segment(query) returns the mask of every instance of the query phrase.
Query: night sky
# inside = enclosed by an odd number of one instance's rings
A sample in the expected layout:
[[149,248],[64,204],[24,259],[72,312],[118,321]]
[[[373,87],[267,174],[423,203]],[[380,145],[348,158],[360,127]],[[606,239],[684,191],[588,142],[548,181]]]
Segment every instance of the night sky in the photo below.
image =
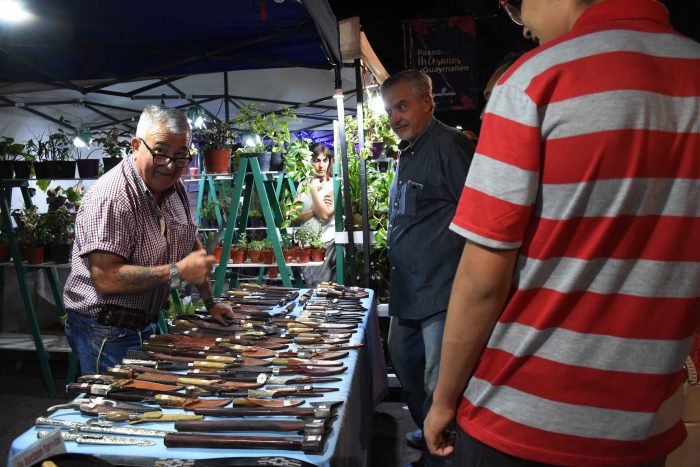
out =
[[[477,42],[476,77],[482,88],[502,57],[512,51],[526,51],[535,46],[522,37],[522,29],[510,21],[506,14],[497,7],[497,0],[437,0],[420,2],[419,6],[409,6],[412,2],[393,0],[328,0],[338,20],[359,15],[361,24],[375,52],[389,73],[395,73],[405,68],[403,48],[403,20],[417,18],[437,18],[453,16],[475,16],[477,23]],[[700,0],[660,0],[669,8],[671,22],[678,31],[700,42]],[[436,116],[445,123],[478,131],[481,102],[478,110],[470,111],[436,112]]]

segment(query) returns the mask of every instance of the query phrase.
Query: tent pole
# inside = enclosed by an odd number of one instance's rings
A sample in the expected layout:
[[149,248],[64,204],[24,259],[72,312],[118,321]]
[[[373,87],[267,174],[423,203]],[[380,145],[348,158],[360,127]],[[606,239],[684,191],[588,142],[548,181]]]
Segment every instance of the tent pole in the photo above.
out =
[[[361,209],[362,223],[362,229],[363,243],[362,247],[363,253],[363,283],[365,288],[369,288],[370,282],[369,234],[368,211],[367,184],[367,179],[366,175],[367,165],[365,158],[359,153],[360,171]],[[357,113],[358,133],[360,153],[364,145],[364,117],[363,113],[364,95],[361,72],[362,64],[359,58],[354,60],[356,87]]]
[[337,108],[340,150],[342,166],[343,186],[343,194],[345,213],[345,230],[348,235],[348,247],[347,256],[350,267],[350,285],[357,285],[357,276],[356,265],[354,260],[355,254],[355,245],[353,241],[353,231],[352,210],[350,194],[350,185],[348,173],[349,168],[348,166],[347,147],[346,140],[344,110],[344,98],[342,88],[342,80],[339,67],[335,67],[335,86],[336,90],[334,96]]
[[227,123],[230,119],[229,98],[229,96],[228,74],[225,70],[224,75],[224,92],[225,114],[225,120]]

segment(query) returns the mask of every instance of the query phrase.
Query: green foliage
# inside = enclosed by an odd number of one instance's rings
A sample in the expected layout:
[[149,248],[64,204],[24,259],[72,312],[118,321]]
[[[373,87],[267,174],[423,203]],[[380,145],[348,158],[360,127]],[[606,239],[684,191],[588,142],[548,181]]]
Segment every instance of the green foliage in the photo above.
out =
[[25,151],[25,144],[15,142],[13,138],[9,137],[4,137],[0,142],[0,161],[12,161],[19,160],[23,155]]
[[18,244],[33,247],[43,246],[50,241],[50,231],[46,214],[40,214],[36,205],[25,209],[15,209],[12,213],[13,218],[17,224],[16,237]]
[[[190,301],[186,302],[181,299],[182,306],[182,310],[179,309],[176,304],[171,295],[168,295],[168,309],[164,313],[166,320],[174,320],[178,315],[183,314],[194,314],[196,310],[195,304]],[[200,300],[199,307],[204,308],[204,303]]]
[[97,145],[96,149],[88,153],[88,157],[93,152],[100,149],[103,151],[106,157],[118,158],[122,158],[124,154],[129,152],[131,148],[131,132],[126,130],[121,129],[115,126],[115,127],[103,130],[97,133],[93,139],[92,142]]
[[280,152],[284,150],[285,144],[290,142],[290,138],[289,123],[300,120],[288,107],[278,112],[274,112],[264,113],[262,109],[252,104],[248,104],[238,109],[237,113],[231,120],[232,124],[239,130],[243,132],[248,132],[258,136],[261,139],[257,145],[240,148],[239,152],[249,153],[254,152],[263,152],[267,151]]
[[233,129],[230,122],[222,121],[217,121],[204,128],[195,130],[194,135],[198,142],[201,150],[214,149],[226,149],[231,148],[234,142],[238,137],[238,133]]
[[66,161],[71,159],[71,154],[73,146],[71,139],[61,127],[56,132],[50,135],[45,142],[46,146],[46,160],[53,161]]
[[311,158],[313,154],[309,149],[310,140],[306,139],[297,139],[289,144],[287,148],[287,153],[284,162],[284,170],[288,177],[295,182],[300,182],[312,176],[314,170],[311,162]]
[[213,202],[207,198],[204,198],[201,205],[200,210],[200,219],[216,220],[216,210],[217,204]]
[[309,246],[311,241],[316,237],[317,230],[309,224],[305,224],[295,230],[294,234],[294,238],[298,246],[303,247]]
[[[371,149],[372,142],[383,142],[387,148],[396,151],[398,147],[399,139],[391,128],[390,122],[386,113],[375,113],[367,104],[363,104],[363,111],[364,148],[361,148],[362,155],[368,158],[371,154]],[[348,143],[348,152],[355,152],[354,144],[359,142],[357,119],[349,115],[345,117],[345,125],[346,137]]]
[[248,243],[247,236],[245,232],[241,232],[236,238],[234,244],[236,248],[240,249],[244,249],[248,248]]
[[310,243],[311,248],[325,248],[325,244],[326,243],[321,240],[321,227],[320,227],[314,232],[314,237],[310,240],[309,245]]
[[253,240],[248,243],[248,249],[251,250],[258,251],[263,250],[270,247],[266,246],[267,239],[263,240]]
[[63,205],[46,213],[46,225],[48,228],[48,235],[50,242],[55,243],[69,244],[73,242],[74,238],[75,220],[75,214],[70,212],[66,206]]

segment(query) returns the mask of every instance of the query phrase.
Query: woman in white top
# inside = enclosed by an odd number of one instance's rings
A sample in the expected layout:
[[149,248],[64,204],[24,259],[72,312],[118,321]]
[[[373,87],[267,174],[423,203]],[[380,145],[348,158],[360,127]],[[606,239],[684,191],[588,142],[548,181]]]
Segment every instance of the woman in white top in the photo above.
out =
[[310,225],[316,230],[321,229],[321,240],[326,244],[326,252],[323,266],[311,266],[304,268],[302,271],[307,287],[316,287],[320,282],[332,281],[335,270],[335,230],[332,167],[333,155],[330,149],[323,143],[313,143],[309,148],[312,152],[311,163],[315,170],[314,177],[301,183],[308,187],[301,186],[296,197],[304,202],[304,206],[299,216],[296,220],[304,225]]

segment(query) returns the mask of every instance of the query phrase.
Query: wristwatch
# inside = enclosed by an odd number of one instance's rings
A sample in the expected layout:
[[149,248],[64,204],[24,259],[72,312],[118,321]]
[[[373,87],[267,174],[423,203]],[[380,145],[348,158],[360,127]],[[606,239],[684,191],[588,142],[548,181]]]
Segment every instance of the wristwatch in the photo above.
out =
[[171,263],[170,265],[169,280],[169,284],[170,290],[174,290],[179,288],[182,284],[177,267],[176,263]]
[[206,309],[209,310],[213,307],[218,303],[219,303],[219,300],[213,297],[210,298],[203,301]]

